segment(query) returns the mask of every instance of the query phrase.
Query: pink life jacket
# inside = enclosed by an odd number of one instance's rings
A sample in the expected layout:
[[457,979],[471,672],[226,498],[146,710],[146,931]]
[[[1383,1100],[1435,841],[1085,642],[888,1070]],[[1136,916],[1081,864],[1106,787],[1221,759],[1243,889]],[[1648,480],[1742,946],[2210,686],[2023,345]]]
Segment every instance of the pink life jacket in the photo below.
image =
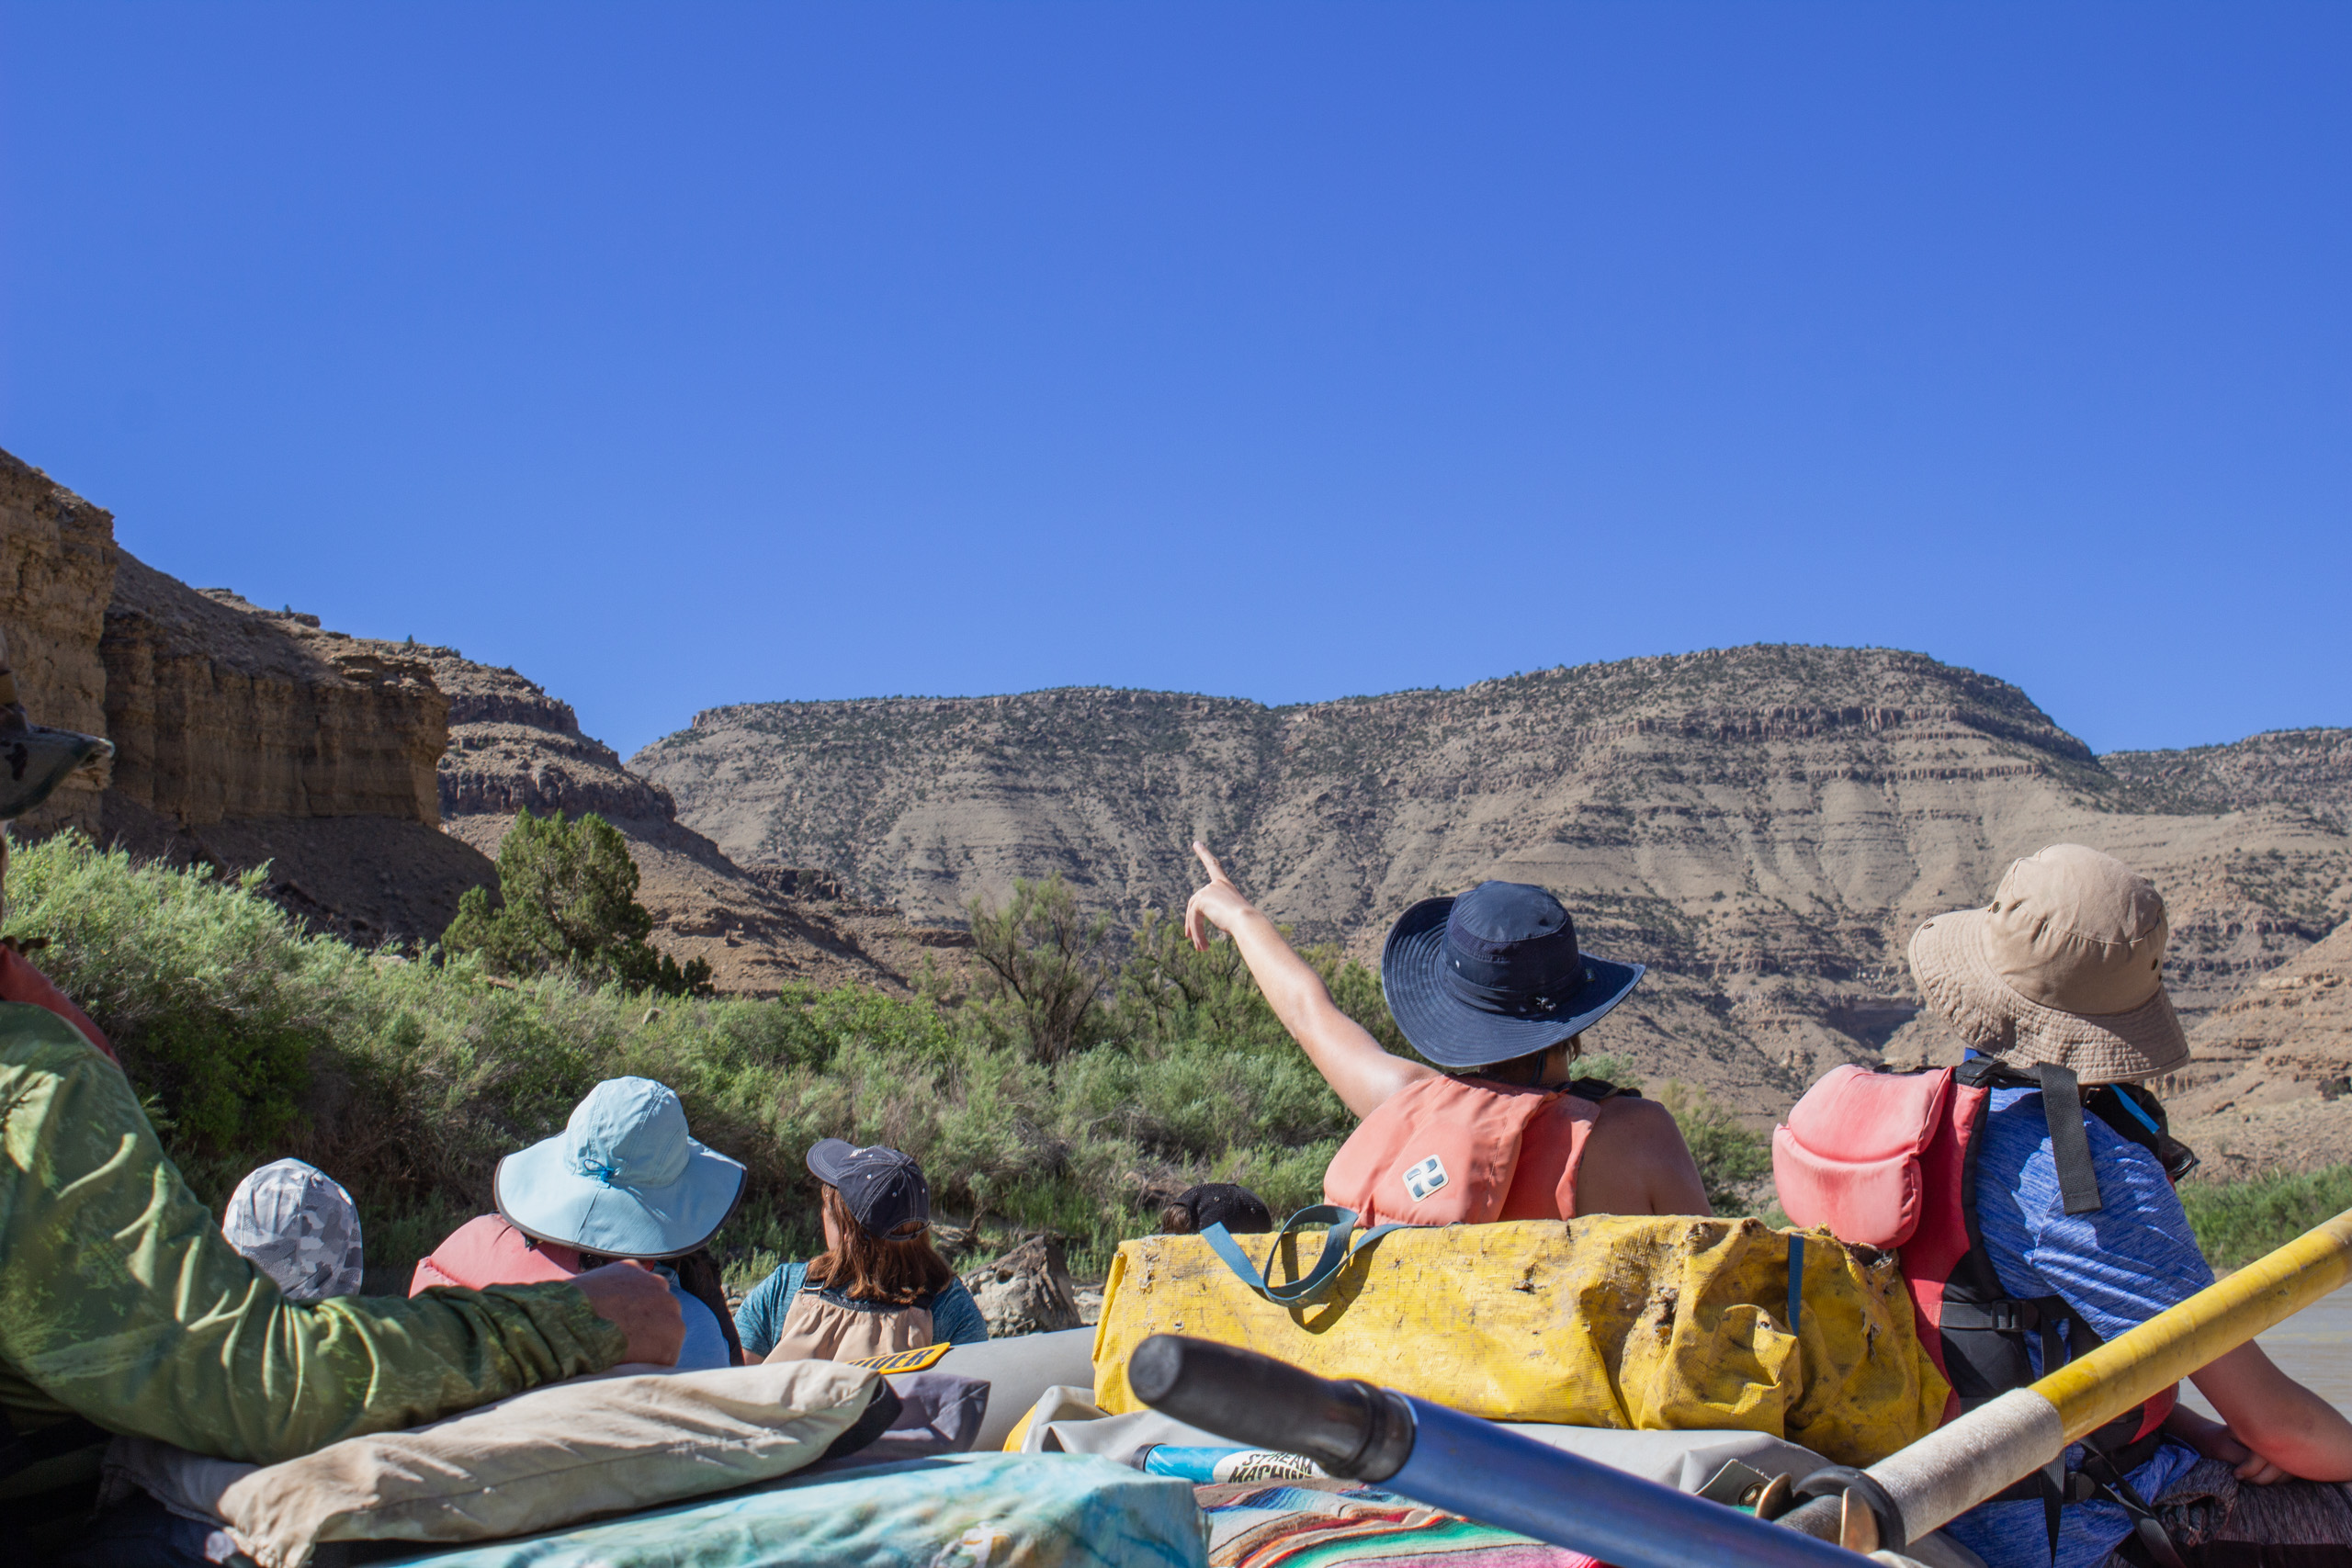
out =
[[[1826,1229],[1843,1243],[1898,1250],[1920,1340],[1951,1388],[1944,1420],[2035,1380],[2024,1336],[2041,1334],[2046,1371],[2098,1345],[2099,1338],[2059,1297],[2015,1300],[2000,1284],[1984,1244],[1974,1201],[1976,1147],[1994,1088],[2036,1088],[2049,1104],[2077,1103],[2128,1140],[2150,1149],[2176,1181],[2196,1159],[2165,1131],[2164,1111],[2153,1096],[2130,1085],[2102,1085],[2082,1093],[2070,1070],[2044,1068],[2031,1077],[1979,1055],[1960,1067],[1905,1073],[1840,1066],[1815,1084],[1773,1133],[1774,1178],[1781,1204],[1794,1225]],[[2086,1439],[2124,1472],[2145,1461],[2177,1398],[2177,1384],[2098,1429]],[[2081,1122],[2052,1112],[2052,1144],[2069,1213],[2089,1212],[2100,1206]],[[2071,1330],[2062,1345],[2055,1325],[2063,1317]]]
[[409,1293],[412,1297],[436,1284],[480,1290],[492,1285],[562,1281],[582,1272],[576,1249],[533,1240],[495,1213],[473,1219],[451,1234],[430,1256],[417,1262]]
[[1491,1223],[1502,1215],[1520,1169],[1521,1151],[1532,1136],[1561,1130],[1536,1128],[1539,1117],[1556,1117],[1566,1123],[1567,1152],[1548,1202],[1536,1205],[1563,1219],[1574,1216],[1576,1176],[1601,1100],[1630,1091],[1599,1079],[1579,1079],[1564,1089],[1536,1089],[1439,1075],[1409,1085],[1365,1117],[1327,1168],[1325,1201],[1354,1211],[1364,1227],[1391,1222],[1420,1225]]
[[92,1021],[17,950],[13,941],[0,941],[0,1001],[23,1003],[42,1008],[69,1022],[101,1054],[119,1066],[119,1061],[109,1041]]

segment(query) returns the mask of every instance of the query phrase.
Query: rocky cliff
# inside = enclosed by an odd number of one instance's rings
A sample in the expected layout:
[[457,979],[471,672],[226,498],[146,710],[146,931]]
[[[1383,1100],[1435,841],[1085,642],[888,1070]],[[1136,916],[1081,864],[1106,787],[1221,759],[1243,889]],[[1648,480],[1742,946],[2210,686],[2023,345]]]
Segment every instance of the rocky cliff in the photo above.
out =
[[106,730],[119,749],[111,792],[118,799],[191,827],[224,820],[371,816],[438,825],[436,765],[447,741],[447,703],[426,665],[400,646],[320,628],[316,616],[262,611],[228,590],[196,591],[124,554],[120,555],[100,647],[106,668]]
[[2254,1168],[2302,1168],[2352,1161],[2352,922],[2253,982],[2240,996],[2214,1011],[2192,1035],[2193,1062],[2160,1086],[2183,1135],[2222,1174],[2243,1174]]
[[2067,838],[2110,850],[2156,877],[2175,908],[2175,996],[2193,1020],[2316,940],[2352,909],[2352,844],[2335,819],[2268,797],[2234,809],[2159,809],[2009,684],[1900,650],[1753,648],[1543,671],[1474,686],[1283,708],[1171,694],[1075,690],[993,698],[757,705],[714,710],[631,759],[633,770],[669,787],[684,819],[741,863],[831,863],[858,894],[945,921],[971,897],[1001,897],[1015,877],[1062,874],[1092,903],[1125,913],[1179,907],[1194,882],[1185,841],[1204,836],[1272,915],[1371,956],[1388,922],[1413,899],[1499,875],[1562,889],[1593,947],[1657,965],[1638,1003],[1589,1043],[1728,1093],[1751,1112],[1774,1111],[1826,1066],[1917,1043],[1904,940],[1927,914],[1981,901],[2008,858]]
[[2123,786],[2125,802],[2150,811],[2219,813],[2272,805],[2296,807],[2341,829],[2352,826],[2352,728],[2322,728],[2262,733],[2236,742],[2186,750],[2107,753],[2099,761]]
[[322,629],[316,616],[263,611],[227,591],[199,592],[143,565],[115,544],[112,516],[5,453],[0,456],[0,604],[28,707],[40,720],[107,735],[117,745],[111,784],[102,795],[61,796],[16,829],[35,833],[70,825],[146,855],[240,870],[268,863],[272,896],[315,925],[366,941],[429,939],[446,925],[463,889],[492,874],[480,854],[439,832],[435,765],[447,741],[446,703],[424,665],[398,646]]
[[[7,642],[19,688],[38,721],[90,733],[106,733],[105,668],[98,648],[118,559],[110,515],[4,451],[0,451],[0,608],[5,608]],[[95,830],[98,820],[98,791],[62,788],[24,822],[25,830],[40,831],[69,824]]]
[[494,879],[493,867],[476,852],[439,832],[435,768],[447,739],[447,702],[412,648],[322,628],[316,615],[259,608],[228,589],[194,590],[121,552],[100,649],[107,669],[107,732],[119,747],[112,784],[101,803],[100,837],[148,856],[240,869],[268,863],[270,894],[313,926],[364,942],[432,941],[447,924],[465,889]]

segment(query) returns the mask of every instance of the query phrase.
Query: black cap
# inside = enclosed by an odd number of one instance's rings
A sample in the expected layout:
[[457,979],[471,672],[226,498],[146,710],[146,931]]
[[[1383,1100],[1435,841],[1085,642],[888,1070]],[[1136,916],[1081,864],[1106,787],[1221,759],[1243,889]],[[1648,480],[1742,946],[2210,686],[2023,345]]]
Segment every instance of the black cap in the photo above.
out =
[[850,1214],[865,1232],[881,1239],[894,1239],[894,1234],[912,1221],[927,1226],[931,1218],[928,1185],[919,1164],[904,1152],[880,1145],[859,1147],[836,1137],[820,1141],[808,1154],[805,1164],[815,1178],[838,1190]]
[[1204,1231],[1212,1224],[1223,1224],[1231,1234],[1261,1234],[1275,1228],[1270,1211],[1261,1199],[1249,1189],[1232,1183],[1208,1183],[1191,1188],[1175,1199],[1173,1205],[1189,1213],[1194,1233]]

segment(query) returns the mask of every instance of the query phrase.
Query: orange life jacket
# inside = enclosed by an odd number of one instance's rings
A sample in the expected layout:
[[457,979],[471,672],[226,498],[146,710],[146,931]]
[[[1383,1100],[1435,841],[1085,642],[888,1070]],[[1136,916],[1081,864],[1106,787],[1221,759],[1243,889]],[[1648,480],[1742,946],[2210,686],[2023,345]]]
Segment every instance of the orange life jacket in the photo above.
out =
[[[1410,1085],[1369,1114],[1337,1153],[1326,1173],[1325,1201],[1354,1211],[1364,1226],[1386,1223],[1430,1225],[1489,1223],[1501,1218],[1574,1217],[1577,1174],[1601,1100],[1634,1091],[1590,1077],[1552,1089],[1507,1085],[1486,1079],[1436,1076]],[[1535,1162],[1521,1159],[1532,1145],[1547,1156]]]

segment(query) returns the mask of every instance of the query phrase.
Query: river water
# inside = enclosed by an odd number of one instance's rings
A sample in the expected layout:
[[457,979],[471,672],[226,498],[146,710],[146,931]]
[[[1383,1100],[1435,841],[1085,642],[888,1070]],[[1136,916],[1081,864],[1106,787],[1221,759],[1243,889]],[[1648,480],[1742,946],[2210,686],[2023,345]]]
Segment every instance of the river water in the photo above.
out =
[[[2352,1288],[2338,1290],[2259,1337],[2258,1342],[2280,1368],[2352,1416]],[[2189,1382],[2180,1388],[2184,1402],[2210,1417],[2215,1414]]]

